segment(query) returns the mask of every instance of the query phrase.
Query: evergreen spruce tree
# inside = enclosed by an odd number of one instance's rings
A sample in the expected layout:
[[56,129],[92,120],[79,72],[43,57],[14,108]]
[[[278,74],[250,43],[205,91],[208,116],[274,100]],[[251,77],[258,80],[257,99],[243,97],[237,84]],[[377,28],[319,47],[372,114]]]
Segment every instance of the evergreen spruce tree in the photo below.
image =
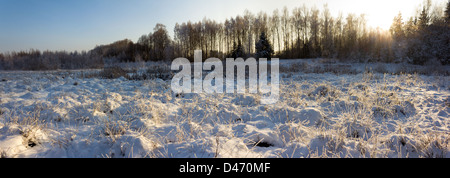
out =
[[272,46],[269,41],[268,41],[265,33],[263,32],[262,32],[259,40],[256,44],[256,56],[258,59],[261,58],[266,58],[270,60],[272,56],[274,53]]
[[430,18],[427,10],[426,7],[423,7],[423,9],[421,13],[420,12],[419,21],[419,29],[420,27],[422,31],[424,29],[429,26],[428,25],[428,24],[430,20]]
[[402,14],[400,13],[394,18],[393,23],[390,28],[390,31],[395,40],[399,41],[404,39],[405,35],[403,27],[404,26],[402,16]]
[[447,2],[447,6],[445,12],[445,21],[447,24],[448,26],[450,23],[450,0]]
[[238,40],[238,43],[237,47],[235,41],[233,44],[233,50],[231,54],[231,57],[237,59],[235,58],[244,57],[244,51],[240,40]]

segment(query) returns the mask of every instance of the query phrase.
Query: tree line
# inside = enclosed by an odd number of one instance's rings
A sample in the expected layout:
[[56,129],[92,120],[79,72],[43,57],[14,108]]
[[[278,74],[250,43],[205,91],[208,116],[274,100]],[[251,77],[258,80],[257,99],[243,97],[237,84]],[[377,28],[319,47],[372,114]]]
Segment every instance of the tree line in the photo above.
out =
[[[127,39],[115,42],[111,44],[98,46],[89,52],[75,53],[46,51],[42,53],[37,50],[14,52],[0,55],[0,63],[3,69],[26,69],[20,61],[31,61],[35,63],[34,67],[47,69],[59,68],[63,69],[72,68],[100,67],[105,60],[123,62],[148,61],[170,61],[177,57],[185,57],[193,60],[194,50],[201,49],[203,53],[203,59],[214,57],[222,58],[231,57],[276,57],[285,59],[306,58],[334,58],[344,61],[375,62],[407,62],[415,64],[438,63],[448,65],[450,58],[450,22],[449,17],[450,1],[443,7],[432,4],[431,0],[425,0],[416,15],[404,20],[401,13],[394,17],[390,30],[368,27],[366,15],[349,13],[345,17],[341,12],[336,18],[331,15],[329,7],[325,5],[321,8],[303,6],[294,8],[290,11],[287,7],[275,10],[271,13],[261,12],[255,14],[247,10],[241,15],[227,19],[223,22],[219,22],[206,18],[197,22],[190,22],[176,23],[173,31],[174,37],[170,37],[167,27],[162,24],[157,24],[151,33],[141,36],[136,43]],[[58,62],[50,62],[54,60]]]
[[42,52],[38,50],[32,49],[27,51],[9,52],[4,54],[0,53],[0,70],[46,70],[69,69],[79,69],[98,68],[102,68],[104,63],[102,57],[91,52],[82,51],[82,52],[53,51],[44,51]]

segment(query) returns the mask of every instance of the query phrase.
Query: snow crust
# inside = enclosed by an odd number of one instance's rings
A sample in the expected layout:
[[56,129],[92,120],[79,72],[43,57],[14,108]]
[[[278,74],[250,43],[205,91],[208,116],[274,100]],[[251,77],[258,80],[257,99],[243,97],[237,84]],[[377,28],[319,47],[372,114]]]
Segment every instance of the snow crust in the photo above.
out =
[[[280,101],[273,105],[260,105],[258,94],[191,94],[175,95],[170,88],[170,81],[158,80],[133,81],[123,78],[115,79],[83,78],[78,71],[24,72],[20,71],[8,72],[0,72],[0,92],[0,156],[5,157],[128,157],[201,158],[220,157],[243,158],[352,157],[450,157],[450,108],[450,78],[446,76],[431,76],[408,74],[387,74],[363,71],[368,67],[358,63],[354,68],[358,72],[354,74],[316,73],[281,70]],[[294,61],[281,61],[281,65],[291,66]],[[309,61],[313,65],[323,65]]]

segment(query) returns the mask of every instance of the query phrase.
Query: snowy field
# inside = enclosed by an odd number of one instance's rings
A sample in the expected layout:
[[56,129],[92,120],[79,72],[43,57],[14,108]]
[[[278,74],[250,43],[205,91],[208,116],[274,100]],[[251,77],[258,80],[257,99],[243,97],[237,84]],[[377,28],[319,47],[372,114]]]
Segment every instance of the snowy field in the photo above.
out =
[[450,157],[450,76],[431,72],[429,67],[415,66],[406,67],[402,64],[353,64],[326,62],[315,60],[300,60],[288,61],[280,60],[281,95],[279,102],[273,105],[260,105],[258,94],[192,94],[174,95],[170,87],[170,80],[154,79],[147,80],[105,79],[84,75],[98,71],[50,71],[44,72],[0,71],[0,157],[109,157],[216,158],[254,158],[371,157],[393,158],[402,157]]

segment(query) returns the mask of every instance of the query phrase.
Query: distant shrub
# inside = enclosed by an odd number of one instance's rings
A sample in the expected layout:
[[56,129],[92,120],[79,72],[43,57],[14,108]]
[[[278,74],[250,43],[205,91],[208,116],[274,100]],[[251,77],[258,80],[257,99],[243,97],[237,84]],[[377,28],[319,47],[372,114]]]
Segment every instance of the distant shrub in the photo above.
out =
[[116,79],[122,77],[128,78],[127,71],[122,68],[118,66],[114,66],[112,67],[108,67],[104,68],[102,72],[101,71],[100,76],[101,78],[110,79]]
[[156,65],[148,67],[145,71],[141,72],[132,72],[134,73],[130,76],[128,76],[128,79],[133,80],[146,80],[155,79],[170,80],[173,76],[174,75],[170,69],[170,66],[168,65],[162,64],[160,65]]
[[151,79],[159,78],[165,80],[170,79],[171,77],[171,71],[169,67],[170,66],[162,65],[163,66],[157,65],[159,66],[149,67],[146,71],[147,77]]
[[287,65],[280,65],[279,68],[280,66],[279,70],[282,72],[294,72],[292,73],[301,72],[307,72],[307,71],[310,66],[305,62],[294,62]]

